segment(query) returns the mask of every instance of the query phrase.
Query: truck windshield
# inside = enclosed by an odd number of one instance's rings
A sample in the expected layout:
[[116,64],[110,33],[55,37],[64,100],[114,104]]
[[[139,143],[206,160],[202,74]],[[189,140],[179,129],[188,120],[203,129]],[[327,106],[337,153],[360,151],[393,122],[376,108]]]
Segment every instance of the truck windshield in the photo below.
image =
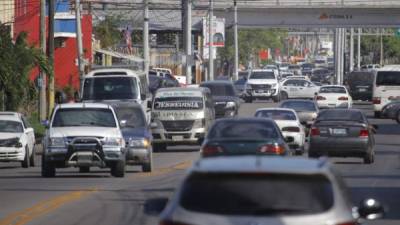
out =
[[57,110],[52,123],[52,127],[59,127],[86,126],[107,127],[116,127],[116,122],[113,114],[110,109],[102,108],[66,108]]
[[21,133],[23,132],[23,128],[21,123],[16,121],[0,120],[0,132],[9,133]]
[[136,78],[132,77],[98,77],[94,78],[89,78],[85,79],[84,83],[83,96],[83,100],[103,100],[126,99],[136,99],[138,94]]
[[154,109],[159,110],[183,110],[202,109],[203,107],[203,99],[200,97],[169,97],[165,98],[156,97],[154,101]]
[[250,79],[275,79],[275,76],[273,72],[271,71],[258,71],[256,72],[252,72],[250,76]]

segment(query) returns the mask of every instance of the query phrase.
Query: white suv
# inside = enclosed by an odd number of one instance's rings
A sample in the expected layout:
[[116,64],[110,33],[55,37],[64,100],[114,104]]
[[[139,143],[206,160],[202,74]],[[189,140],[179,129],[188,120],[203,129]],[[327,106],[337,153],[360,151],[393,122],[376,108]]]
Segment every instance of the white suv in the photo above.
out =
[[27,168],[35,165],[34,155],[34,150],[35,140],[34,131],[24,116],[19,113],[15,112],[0,112],[0,162],[13,162],[17,161],[21,162],[22,167]]
[[105,104],[95,103],[75,103],[73,104],[63,104],[59,105],[55,108],[44,139],[44,152],[42,158],[42,176],[47,177],[51,177],[55,176],[56,168],[75,167],[79,167],[80,172],[89,172],[91,166],[96,166],[102,168],[107,167],[111,167],[111,175],[118,177],[123,177],[125,173],[125,142],[120,129],[119,123],[113,108]]
[[245,102],[251,102],[255,99],[271,99],[275,102],[278,102],[280,99],[280,89],[279,85],[278,76],[274,70],[268,69],[258,69],[256,70],[252,70],[249,76],[246,86],[246,90],[248,94],[245,99]]

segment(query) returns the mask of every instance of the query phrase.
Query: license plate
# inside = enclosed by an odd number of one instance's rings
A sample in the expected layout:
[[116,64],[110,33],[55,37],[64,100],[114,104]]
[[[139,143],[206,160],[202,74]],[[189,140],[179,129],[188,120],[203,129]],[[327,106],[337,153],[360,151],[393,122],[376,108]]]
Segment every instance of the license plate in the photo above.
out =
[[267,91],[261,90],[256,90],[256,93],[263,93]]
[[365,88],[360,88],[359,91],[362,92],[366,92],[368,90]]
[[179,141],[183,140],[183,136],[172,136],[172,140],[175,141]]
[[339,129],[336,128],[332,129],[332,134],[335,135],[346,135],[347,133],[346,129]]

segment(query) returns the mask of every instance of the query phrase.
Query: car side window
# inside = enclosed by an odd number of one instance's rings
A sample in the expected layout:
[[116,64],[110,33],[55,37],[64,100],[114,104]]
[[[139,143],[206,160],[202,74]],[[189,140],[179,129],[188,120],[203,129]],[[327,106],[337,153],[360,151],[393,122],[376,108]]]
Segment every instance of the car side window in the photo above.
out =
[[28,120],[27,121],[26,117],[22,116],[21,118],[25,129],[28,128],[32,127]]
[[208,92],[205,96],[206,102],[206,107],[208,108],[212,108],[214,107],[212,98],[210,94]]
[[296,84],[294,80],[287,80],[284,84],[284,86],[288,86],[291,87],[296,86]]

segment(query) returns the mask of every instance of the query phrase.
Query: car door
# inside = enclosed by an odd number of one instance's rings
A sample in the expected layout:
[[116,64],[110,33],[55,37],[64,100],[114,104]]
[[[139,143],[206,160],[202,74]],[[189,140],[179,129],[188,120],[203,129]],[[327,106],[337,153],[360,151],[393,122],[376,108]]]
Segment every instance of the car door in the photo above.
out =
[[299,88],[297,83],[296,80],[292,80],[290,79],[283,82],[282,89],[288,94],[288,98],[297,98],[299,95]]
[[301,87],[299,91],[300,94],[302,98],[310,98],[310,99],[314,98],[315,93],[318,92],[318,88],[311,82],[306,80],[302,81],[300,81],[300,85]]
[[24,127],[24,132],[27,136],[27,143],[28,147],[30,150],[30,152],[33,152],[33,150],[35,143],[35,139],[34,130],[31,125],[28,121],[24,116],[21,117]]

